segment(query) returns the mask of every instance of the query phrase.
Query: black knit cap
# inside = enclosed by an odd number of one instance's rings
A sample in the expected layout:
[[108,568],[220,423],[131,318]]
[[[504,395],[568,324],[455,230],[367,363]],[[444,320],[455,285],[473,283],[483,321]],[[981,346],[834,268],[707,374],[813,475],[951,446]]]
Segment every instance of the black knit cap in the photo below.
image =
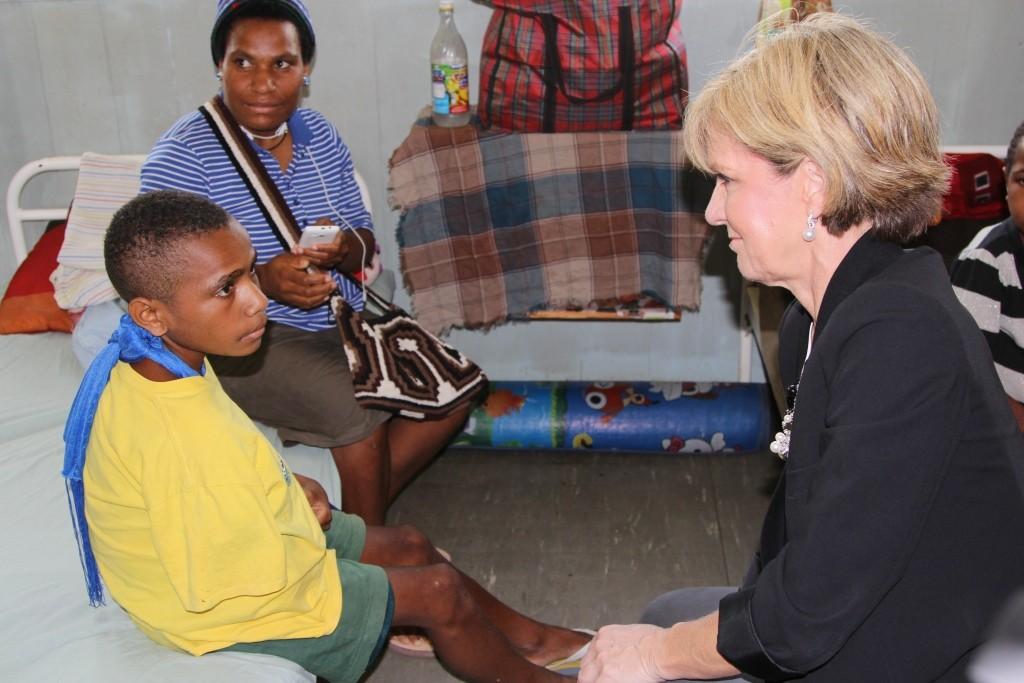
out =
[[315,53],[315,35],[308,10],[301,0],[218,0],[216,18],[211,34],[211,52],[215,66],[223,59],[229,31],[236,18],[243,17],[279,16],[289,20],[296,26],[300,39],[303,62],[310,63]]

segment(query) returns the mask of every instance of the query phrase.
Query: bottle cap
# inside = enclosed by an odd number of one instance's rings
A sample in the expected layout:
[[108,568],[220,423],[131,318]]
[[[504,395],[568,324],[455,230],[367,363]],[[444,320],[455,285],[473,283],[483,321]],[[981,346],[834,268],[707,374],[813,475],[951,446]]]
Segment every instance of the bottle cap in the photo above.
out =
[[439,10],[454,10],[454,0],[439,0]]

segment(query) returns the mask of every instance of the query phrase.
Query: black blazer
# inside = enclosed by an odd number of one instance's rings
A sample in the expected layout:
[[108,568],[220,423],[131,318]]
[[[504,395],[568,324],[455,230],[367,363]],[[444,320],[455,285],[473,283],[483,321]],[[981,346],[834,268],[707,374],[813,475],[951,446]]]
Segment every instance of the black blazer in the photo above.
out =
[[995,373],[988,348],[974,322],[954,297],[942,259],[930,249],[906,251],[867,235],[853,247],[829,283],[815,329],[811,353],[804,364],[811,318],[798,303],[787,308],[780,333],[782,372],[786,384],[799,382],[789,457],[766,517],[756,558],[742,589],[721,601],[718,651],[741,670],[769,680],[892,683],[964,680],[964,666],[992,618],[1014,589],[1024,584],[1024,497],[1014,461],[1024,458],[1024,444]]

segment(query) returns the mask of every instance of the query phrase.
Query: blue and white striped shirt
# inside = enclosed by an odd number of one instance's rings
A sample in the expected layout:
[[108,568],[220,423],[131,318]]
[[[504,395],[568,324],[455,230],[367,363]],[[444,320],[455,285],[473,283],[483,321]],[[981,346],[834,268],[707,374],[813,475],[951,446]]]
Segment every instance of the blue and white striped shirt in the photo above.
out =
[[[240,176],[202,115],[197,111],[181,118],[159,139],[144,163],[141,172],[141,192],[163,189],[177,189],[205,196],[224,209],[247,229],[257,256],[257,263],[263,264],[284,251]],[[338,210],[351,226],[372,229],[372,220],[361,199],[349,151],[336,130],[321,114],[309,109],[297,109],[288,122],[294,148],[292,160],[284,174],[273,155],[257,145],[253,146],[302,229],[323,216],[344,227],[331,205]],[[272,300],[268,304],[267,317],[276,322],[309,331],[329,329],[336,324],[327,303],[305,311]],[[346,300],[358,311],[363,307],[361,289],[334,271],[333,276]]]

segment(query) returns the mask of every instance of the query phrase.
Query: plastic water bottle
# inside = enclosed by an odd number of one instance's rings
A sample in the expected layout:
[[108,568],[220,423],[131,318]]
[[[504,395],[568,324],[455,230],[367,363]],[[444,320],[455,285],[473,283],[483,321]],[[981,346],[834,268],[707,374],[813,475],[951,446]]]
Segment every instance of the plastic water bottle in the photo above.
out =
[[453,0],[439,0],[440,24],[431,44],[430,55],[432,78],[432,118],[435,124],[444,127],[454,127],[464,125],[470,120],[469,98],[468,61],[465,43],[455,26]]

